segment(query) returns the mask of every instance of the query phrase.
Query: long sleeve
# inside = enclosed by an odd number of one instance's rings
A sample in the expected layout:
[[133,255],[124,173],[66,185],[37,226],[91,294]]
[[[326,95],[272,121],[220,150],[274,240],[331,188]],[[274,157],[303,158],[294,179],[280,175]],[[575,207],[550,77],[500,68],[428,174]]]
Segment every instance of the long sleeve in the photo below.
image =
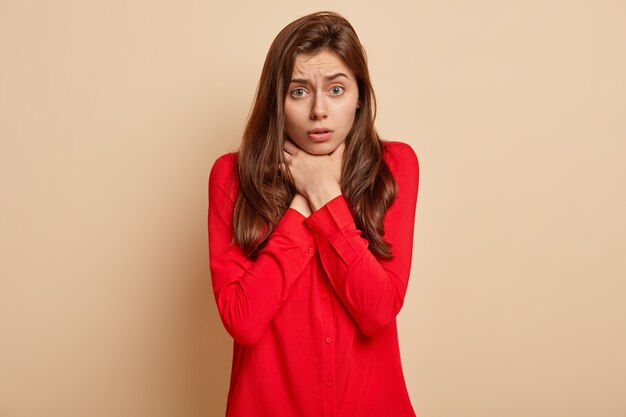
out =
[[417,158],[409,146],[398,142],[385,141],[383,156],[397,183],[397,197],[384,216],[384,239],[392,245],[393,259],[384,260],[374,257],[354,223],[350,207],[341,195],[307,218],[292,209],[287,210],[256,259],[251,261],[233,241],[233,211],[239,186],[235,168],[238,154],[232,153],[218,158],[212,168],[209,179],[209,253],[212,284],[218,311],[225,328],[234,339],[231,376],[226,411],[226,417],[314,417],[347,416],[376,417],[387,415],[398,417],[415,417],[403,376],[395,317],[403,302],[409,274],[418,176]]
[[209,177],[209,208],[208,212],[209,250],[211,276],[214,294],[221,319],[227,331],[237,342],[247,345],[256,343],[286,298],[292,286],[315,254],[315,246],[310,231],[304,223],[305,217],[295,210],[289,208],[277,225],[266,245],[260,252],[255,262],[246,258],[240,248],[233,243],[233,211],[237,189],[237,182],[234,170],[235,154],[228,154],[218,158],[214,164]]
[[397,187],[396,199],[387,211],[384,220],[384,240],[390,243],[393,256],[390,260],[380,259],[374,256],[368,248],[368,243],[356,226],[347,203],[343,196],[336,197],[310,216],[306,221],[313,234],[322,264],[337,295],[363,333],[372,336],[390,324],[395,318],[402,306],[407,288],[411,264],[414,222],[419,178],[419,167],[417,157],[411,147],[402,143],[389,144],[389,149],[386,161],[396,181]]

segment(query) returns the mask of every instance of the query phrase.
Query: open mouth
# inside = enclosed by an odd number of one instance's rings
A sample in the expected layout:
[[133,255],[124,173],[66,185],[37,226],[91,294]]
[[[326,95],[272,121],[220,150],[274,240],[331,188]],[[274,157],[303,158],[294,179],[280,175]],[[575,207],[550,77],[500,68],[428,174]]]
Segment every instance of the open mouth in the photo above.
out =
[[318,142],[329,140],[332,135],[333,130],[326,128],[316,128],[307,132],[308,135],[311,140]]

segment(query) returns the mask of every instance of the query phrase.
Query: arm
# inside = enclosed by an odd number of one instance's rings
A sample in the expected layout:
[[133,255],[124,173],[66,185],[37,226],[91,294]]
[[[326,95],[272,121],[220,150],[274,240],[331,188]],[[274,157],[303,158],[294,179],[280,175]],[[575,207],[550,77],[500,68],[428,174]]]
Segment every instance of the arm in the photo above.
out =
[[393,321],[401,308],[407,288],[411,263],[414,222],[419,176],[419,167],[417,158],[413,150],[406,144],[393,144],[396,148],[394,154],[389,156],[388,162],[397,184],[397,198],[386,213],[384,221],[385,232],[384,239],[391,244],[393,258],[389,260],[378,259],[368,249],[368,241],[361,236],[361,231],[356,228],[351,212],[343,196],[336,197],[310,216],[306,221],[312,231],[323,266],[336,293],[363,333],[370,336],[383,329]]
[[232,231],[233,211],[237,189],[237,183],[234,171],[234,156],[231,154],[223,156],[216,161],[211,171],[209,179],[209,204],[208,215],[210,268],[214,294],[221,319],[226,329],[235,340],[242,344],[255,344],[287,296],[293,284],[303,271],[314,255],[314,244],[310,232],[304,223],[305,217],[293,208],[288,209],[277,225],[268,242],[255,261],[246,258],[240,248],[234,244]]

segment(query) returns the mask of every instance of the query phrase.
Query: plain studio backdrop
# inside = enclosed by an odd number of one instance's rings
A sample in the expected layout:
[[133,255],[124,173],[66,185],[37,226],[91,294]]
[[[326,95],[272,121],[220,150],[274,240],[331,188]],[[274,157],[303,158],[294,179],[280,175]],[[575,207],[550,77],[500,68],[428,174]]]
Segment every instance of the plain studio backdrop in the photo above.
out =
[[215,309],[207,257],[207,178],[214,159],[238,146],[268,46],[281,28],[302,15],[325,8],[341,12],[353,23],[367,51],[379,106],[377,125],[383,138],[409,142],[417,153],[421,169],[411,281],[399,320],[402,360],[410,394],[418,417],[625,417],[626,413],[626,5],[625,1],[512,0],[371,2],[356,1],[242,2],[136,0],[107,2],[0,0],[0,417],[193,417],[224,415],[232,346]]

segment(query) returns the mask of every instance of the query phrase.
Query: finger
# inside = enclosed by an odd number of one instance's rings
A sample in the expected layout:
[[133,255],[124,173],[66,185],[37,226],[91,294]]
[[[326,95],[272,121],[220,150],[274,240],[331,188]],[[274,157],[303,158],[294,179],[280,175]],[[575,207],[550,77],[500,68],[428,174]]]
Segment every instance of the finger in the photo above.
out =
[[345,142],[341,142],[339,146],[333,151],[331,155],[340,159],[342,159],[342,156],[345,149]]
[[284,142],[283,147],[286,152],[291,155],[293,155],[298,151],[298,147],[292,142],[290,140],[286,139]]

